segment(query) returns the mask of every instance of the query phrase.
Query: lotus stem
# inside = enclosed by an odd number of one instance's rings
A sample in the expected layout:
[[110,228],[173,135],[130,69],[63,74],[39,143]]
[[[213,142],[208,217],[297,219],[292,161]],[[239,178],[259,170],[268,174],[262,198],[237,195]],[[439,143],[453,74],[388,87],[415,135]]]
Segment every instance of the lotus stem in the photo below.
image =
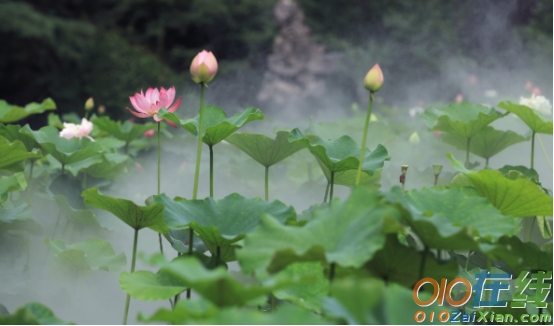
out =
[[221,247],[219,246],[217,246],[216,256],[218,261],[221,259]]
[[539,137],[541,136],[537,134],[537,137],[539,141],[539,143],[541,147],[548,164],[551,169],[551,171],[553,171],[553,167],[550,161],[543,144],[541,138]]
[[330,189],[330,194],[329,205],[330,207],[333,199],[334,182],[334,172],[331,172],[331,176]]
[[[135,269],[136,255],[137,248],[138,234],[139,229],[135,229],[134,237],[133,250],[132,260],[131,269],[131,274],[133,273]],[[126,325],[127,323],[128,309],[129,311],[130,296],[131,295],[127,294],[125,309],[124,316],[123,324]]]
[[367,134],[370,118],[373,100],[374,98],[374,92],[370,90],[370,95],[367,114],[364,129],[361,152],[356,180],[356,185],[359,185],[359,181],[360,182],[365,150]]
[[529,228],[528,239],[527,237],[527,242],[530,242],[531,241],[532,231],[535,223],[536,217],[535,215],[532,220],[531,227]]
[[528,218],[525,218],[524,221],[523,236],[524,243],[525,242],[529,241],[528,240],[525,236],[525,230],[527,230],[528,226],[527,228],[528,222]]
[[330,185],[330,184],[328,181],[326,188],[324,199],[324,201],[322,202],[326,203],[327,201],[329,191]]
[[443,250],[439,249],[437,251],[437,257],[440,262],[442,255],[442,251]]
[[[158,126],[157,125],[158,133],[158,177],[157,190],[157,194],[160,195],[160,186],[161,180],[160,176],[161,176],[160,172],[161,168],[161,135],[160,131],[161,127],[161,122],[157,122]],[[163,245],[162,240],[161,233],[158,233],[160,251],[163,255]]]
[[197,199],[198,182],[201,156],[202,147],[203,129],[203,116],[204,96],[204,92],[205,84],[201,83],[200,109],[199,113],[200,117],[198,132],[198,145],[196,165],[195,179],[193,191],[193,199]]
[[421,262],[419,274],[419,279],[423,279],[424,277],[424,273],[426,260],[429,250],[429,249],[426,245],[424,248],[423,254],[423,258],[422,256]]
[[334,278],[335,274],[336,262],[335,264],[334,262],[330,264],[329,281],[330,282],[332,282]]
[[210,145],[209,147],[210,155],[210,197],[214,198],[213,197],[213,146]]
[[271,298],[271,311],[274,312],[275,310],[275,296],[272,294],[270,294]]
[[62,167],[61,174],[63,175],[65,171],[65,164],[62,163]]
[[470,142],[471,138],[469,137],[468,136],[467,143],[466,156],[466,160],[465,165],[468,170],[469,168],[469,160],[470,146]]
[[[189,246],[188,255],[191,256],[192,256],[193,252],[193,243],[194,237],[193,239],[194,232],[191,226],[189,224]],[[190,299],[191,295],[191,288],[188,288],[187,291],[187,296],[186,294],[187,299]]]
[[489,159],[487,156],[486,160],[486,164],[485,167],[488,167],[489,165]]
[[125,145],[124,150],[124,154],[127,155],[128,151],[129,142],[126,142]]
[[267,165],[265,168],[265,201],[268,201],[268,186],[269,172],[269,168]]
[[471,254],[471,251],[469,251],[468,254],[466,261],[465,267],[466,271],[468,271],[469,263],[469,258]]
[[531,152],[531,169],[534,169],[534,153],[535,137],[535,133],[534,131],[532,135]]
[[401,171],[402,173],[399,180],[402,186],[402,195],[404,195],[405,191],[406,174],[409,167],[409,165],[401,165]]
[[31,190],[33,178],[33,171],[34,163],[34,159],[31,159],[30,168],[29,181],[27,193],[27,203],[30,207]]

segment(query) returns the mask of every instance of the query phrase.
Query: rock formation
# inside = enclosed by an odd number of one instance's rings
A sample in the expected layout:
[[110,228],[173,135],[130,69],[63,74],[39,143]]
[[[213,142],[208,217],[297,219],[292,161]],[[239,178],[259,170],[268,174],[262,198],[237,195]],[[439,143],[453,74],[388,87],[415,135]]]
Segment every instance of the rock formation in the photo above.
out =
[[310,40],[310,29],[303,23],[304,16],[297,4],[290,0],[281,0],[274,9],[275,20],[280,28],[280,34],[275,41],[273,51],[267,58],[268,69],[265,73],[262,86],[257,99],[266,102],[273,102],[281,106],[285,109],[290,108],[299,101],[312,97],[325,95],[326,89],[324,81],[319,77],[337,72],[340,55],[326,52],[323,46],[314,44]]

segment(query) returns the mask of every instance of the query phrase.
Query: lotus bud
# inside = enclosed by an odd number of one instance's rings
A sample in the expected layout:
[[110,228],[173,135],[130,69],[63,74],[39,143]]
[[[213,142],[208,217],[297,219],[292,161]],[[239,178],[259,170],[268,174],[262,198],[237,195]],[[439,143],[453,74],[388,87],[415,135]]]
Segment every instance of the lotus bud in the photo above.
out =
[[433,167],[433,171],[435,176],[439,176],[442,171],[443,167],[443,165],[438,164],[434,164]]
[[540,94],[541,96],[541,89],[538,87],[534,87],[532,90],[532,94],[535,95],[539,96]]
[[135,163],[135,167],[137,171],[143,171],[144,169],[140,163],[136,162]]
[[461,103],[464,99],[462,94],[458,94],[455,99],[456,104],[457,103]]
[[370,118],[370,122],[375,122],[379,121],[375,114],[371,113]]
[[85,110],[89,111],[93,109],[94,107],[94,102],[92,97],[91,97],[86,101],[85,106]]
[[100,105],[98,108],[98,113],[100,114],[104,114],[106,110],[105,106],[104,105]]
[[442,132],[440,131],[433,131],[433,133],[436,137],[440,137],[440,136]]
[[414,132],[409,138],[409,143],[414,144],[419,144],[420,142],[420,138],[417,132]]
[[531,82],[529,81],[528,80],[525,86],[526,91],[527,90],[531,90],[533,86]]
[[144,136],[148,138],[152,138],[154,134],[155,130],[153,129],[149,130],[148,130],[143,133],[143,137]]
[[472,74],[469,79],[469,84],[472,85],[476,84],[477,83],[477,79],[475,75],[473,74]]
[[187,162],[185,161],[183,161],[183,162],[180,166],[178,170],[178,174],[181,175],[185,175],[187,166]]
[[364,79],[364,87],[371,92],[375,92],[379,91],[383,84],[384,80],[383,74],[378,64],[375,64],[367,74]]
[[198,53],[191,63],[190,70],[192,77],[193,81],[197,83],[202,83],[206,84],[212,81],[216,74],[218,70],[218,64],[216,59],[214,55],[210,51],[203,50],[202,52]]

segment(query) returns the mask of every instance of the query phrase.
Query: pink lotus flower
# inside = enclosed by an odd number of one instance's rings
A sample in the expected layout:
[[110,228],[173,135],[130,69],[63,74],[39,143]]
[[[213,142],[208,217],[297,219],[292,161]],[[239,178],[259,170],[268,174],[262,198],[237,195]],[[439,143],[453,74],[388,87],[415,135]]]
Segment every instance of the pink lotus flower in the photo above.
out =
[[193,60],[190,67],[190,71],[192,76],[193,81],[197,83],[208,83],[212,81],[216,74],[218,70],[218,64],[216,59],[214,55],[209,51],[204,50],[197,54]]
[[455,99],[456,104],[457,103],[461,103],[463,100],[464,99],[462,94],[458,94]]
[[382,86],[384,81],[384,77],[379,65],[375,64],[369,71],[366,75],[363,82],[365,88],[370,91],[373,92],[377,92]]
[[[154,120],[158,122],[164,120],[157,117],[158,111],[162,108],[166,108],[169,112],[173,112],[178,109],[181,103],[181,97],[171,106],[175,97],[175,90],[174,86],[167,90],[162,87],[160,92],[156,87],[155,89],[149,88],[144,95],[141,89],[141,94],[136,93],[135,95],[130,97],[130,101],[137,112],[127,108],[132,114],[138,117],[143,118],[153,117]],[[177,127],[172,121],[166,120],[172,127]]]
[[477,79],[475,75],[473,74],[472,74],[469,79],[469,84],[472,85],[476,84],[477,83]]
[[135,167],[137,171],[143,171],[144,169],[140,163],[136,162],[135,163]]
[[532,90],[532,95],[536,95],[537,96],[541,95],[541,91],[539,87],[534,87]]
[[60,133],[60,137],[67,138],[65,139],[70,139],[78,137],[80,139],[86,137],[93,141],[95,140],[89,136],[93,128],[93,123],[84,118],[83,117],[81,124],[77,125],[72,123],[64,123],[64,129]]
[[146,131],[143,133],[143,136],[150,138],[152,138],[154,134],[155,130],[153,129]]
[[436,137],[440,137],[441,133],[441,131],[433,131],[433,133]]
[[180,166],[178,170],[178,174],[183,175],[184,175],[186,171],[187,163],[185,160]]

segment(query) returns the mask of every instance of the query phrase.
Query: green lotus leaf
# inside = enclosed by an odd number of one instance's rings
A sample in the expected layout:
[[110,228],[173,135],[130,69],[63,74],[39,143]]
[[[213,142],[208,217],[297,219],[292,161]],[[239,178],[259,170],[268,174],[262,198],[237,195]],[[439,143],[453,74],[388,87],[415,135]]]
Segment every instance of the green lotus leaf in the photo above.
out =
[[517,171],[524,175],[524,176],[530,180],[535,179],[533,180],[538,180],[539,176],[537,172],[533,169],[523,166],[517,166],[506,165],[498,170],[501,174],[506,175],[511,171]]
[[534,183],[526,178],[519,178],[515,180],[511,180],[502,175],[499,171],[493,170],[482,170],[475,174],[467,174],[480,196],[488,198],[494,206],[505,215],[510,215],[514,217],[524,217],[541,215],[544,216],[551,216],[553,211],[553,201],[551,197],[543,192],[541,188]]
[[273,313],[268,313],[256,310],[236,308],[225,308],[217,309],[212,305],[207,305],[199,300],[183,300],[178,302],[174,310],[170,311],[163,308],[159,310],[151,317],[146,317],[139,314],[139,320],[143,322],[167,322],[177,325],[187,324],[190,325],[290,325],[296,324],[301,325],[323,325],[330,324],[329,321],[300,307],[293,305],[279,305]]
[[[463,269],[460,270],[459,277],[465,278],[469,281],[473,288],[475,288],[477,281],[475,275],[487,270],[476,267],[468,271],[468,270]],[[506,280],[500,280],[500,284],[510,284],[509,290],[503,290],[499,292],[498,301],[512,301],[513,295],[515,291],[514,286],[511,286],[510,281]],[[490,271],[491,274],[505,274],[506,272],[498,268],[493,266]],[[463,293],[467,292],[465,287],[461,286],[459,290]]]
[[314,278],[314,282],[304,282],[288,286],[274,291],[273,294],[278,299],[291,301],[302,307],[319,313],[321,310],[321,298],[327,295],[329,282],[324,275],[323,268],[319,262],[302,262],[289,265],[283,270],[277,274],[278,276],[285,275],[291,278],[295,277]]
[[[204,106],[203,111],[203,130],[202,141],[209,146],[214,146],[235,132],[249,122],[256,120],[261,120],[265,117],[259,109],[251,107],[246,108],[244,112],[236,114],[229,118],[224,110],[216,106]],[[184,120],[178,119],[173,113],[169,112],[165,109],[160,109],[157,115],[161,118],[167,119],[181,126],[197,137],[200,118],[199,112],[194,119]]]
[[516,115],[534,132],[537,133],[548,134],[553,135],[553,124],[552,120],[547,119],[540,113],[534,109],[528,107],[523,105],[516,104],[509,101],[498,104],[498,107],[503,109]]
[[[336,185],[341,185],[352,188],[356,185],[357,170],[351,169],[353,170],[349,170],[335,173],[333,177],[334,183]],[[366,173],[361,175],[359,185],[366,187],[373,190],[378,190],[382,185],[381,180],[382,168],[374,172],[371,176]],[[318,162],[329,184],[331,181],[331,173],[329,169],[318,160]]]
[[24,108],[19,106],[8,104],[5,100],[0,100],[0,123],[11,123],[16,122],[25,118],[30,115],[35,114],[39,114],[44,112],[48,110],[56,110],[56,105],[51,98],[46,98],[42,103],[38,103],[34,102],[27,104]]
[[317,261],[336,264],[343,267],[351,267],[358,268],[373,257],[374,253],[383,247],[385,240],[385,232],[398,232],[391,225],[395,225],[400,218],[400,212],[391,205],[379,205],[380,199],[378,193],[362,187],[356,187],[346,201],[336,200],[330,209],[317,212],[316,216],[303,227],[285,226],[270,216],[263,216],[257,229],[246,237],[243,248],[237,251],[237,256],[241,265],[243,272],[250,273],[262,268],[271,273],[278,272],[293,262],[302,261]]
[[[436,318],[440,312],[446,309],[437,305],[433,305],[426,307],[421,307],[414,302],[412,293],[412,289],[401,286],[390,282],[388,287],[380,280],[366,280],[362,281],[351,279],[334,281],[330,288],[331,297],[325,298],[323,303],[325,316],[339,318],[348,324],[353,325],[365,325],[369,324],[384,325],[409,325],[414,324],[414,316],[419,311],[423,311],[427,317],[426,322],[430,319],[431,311]],[[429,299],[430,294],[426,293],[419,293],[420,299],[425,300]]]
[[505,116],[501,112],[497,111],[493,108],[489,108],[484,106],[470,103],[464,102],[451,104],[440,110],[433,107],[428,107],[420,117],[428,126],[430,131],[442,131],[458,135],[466,139],[471,138],[495,120]]
[[149,228],[155,231],[163,234],[169,231],[169,229],[164,223],[164,208],[161,204],[156,204],[148,206],[142,206],[136,205],[133,201],[101,195],[97,188],[86,189],[82,194],[85,205],[94,207],[111,212],[113,214],[125,223],[134,229],[139,230],[145,228]]
[[109,153],[115,152],[125,146],[125,142],[116,138],[112,137],[100,137],[102,138],[98,138],[93,142],[88,143],[88,147],[98,151],[98,152]]
[[476,173],[476,171],[471,169],[467,169],[462,161],[457,160],[451,153],[447,153],[445,156],[451,160],[451,166],[458,171],[463,173],[467,175],[468,174]]
[[293,154],[303,149],[303,145],[289,143],[289,132],[285,131],[279,131],[274,140],[262,134],[237,133],[228,137],[227,141],[237,147],[265,167],[269,167],[279,162]]
[[398,240],[397,235],[388,235],[384,248],[378,251],[375,255],[372,260],[366,263],[365,268],[372,274],[385,280],[390,283],[396,283],[408,287],[412,287],[422,278],[420,272],[422,261],[425,264],[423,272],[423,277],[429,277],[435,279],[438,283],[443,278],[451,279],[455,278],[458,273],[458,263],[453,260],[445,263],[437,261],[432,253],[428,252],[419,252],[412,248],[402,245]]
[[175,259],[171,262],[167,262],[159,253],[156,258],[151,260],[156,261],[156,265],[160,266],[163,273],[171,276],[175,280],[191,288],[202,297],[221,307],[230,306],[243,306],[254,301],[258,302],[260,298],[263,298],[268,294],[275,290],[289,285],[293,283],[289,278],[280,279],[275,278],[270,282],[263,285],[244,285],[230,276],[224,267],[220,267],[210,270],[205,268],[199,260],[193,257],[181,256]]
[[91,176],[97,178],[101,178],[110,180],[114,180],[124,174],[126,170],[126,163],[129,158],[129,156],[116,153],[105,153],[100,156],[102,160],[98,163],[90,166],[86,168],[86,173]]
[[1,136],[0,137],[0,153],[3,153],[0,156],[0,171],[20,172],[24,172],[24,163],[23,161],[29,158],[39,158],[43,156],[40,150],[36,149],[30,152],[27,151],[25,144],[18,140],[11,142],[7,139]]
[[163,214],[165,223],[170,229],[187,229],[190,225],[209,248],[209,242],[220,247],[229,246],[244,238],[246,234],[251,233],[258,225],[262,214],[269,214],[275,217],[283,225],[289,216],[296,218],[296,213],[292,207],[288,207],[280,201],[267,202],[257,198],[248,199],[235,193],[219,200],[215,200],[209,197],[203,200],[186,200],[178,201],[172,200],[164,194],[155,197],[154,202],[165,206]]
[[55,316],[51,309],[39,303],[35,302],[32,302],[27,304],[23,307],[17,309],[13,314],[5,316],[0,316],[0,324],[5,325],[67,325],[72,324],[62,320]]
[[548,217],[544,216],[536,216],[537,224],[541,233],[541,234],[545,239],[549,239],[553,237],[552,229],[549,222]]
[[329,204],[327,203],[318,203],[311,206],[307,209],[297,216],[297,220],[300,221],[308,221],[312,219],[313,218],[316,211],[325,210],[329,210]]
[[493,260],[505,262],[511,269],[503,268],[502,269],[514,275],[519,275],[521,271],[528,270],[553,271],[553,260],[552,251],[548,252],[539,248],[534,242],[523,242],[516,236],[504,236],[495,244],[481,244],[479,251],[486,255]]
[[21,128],[19,125],[4,125],[0,124],[0,136],[5,138],[11,142],[18,140],[24,143],[26,150],[30,152],[34,149],[39,147],[37,142],[28,124]]
[[[83,242],[75,243],[71,245],[66,245],[64,241],[59,239],[52,240],[48,236],[43,243],[49,246],[54,257],[58,257],[62,254],[62,258],[70,257],[76,262],[76,266],[82,267],[82,270],[97,270],[99,269],[113,273],[117,272],[127,264],[126,254],[122,253],[116,255],[114,250],[111,244],[103,239],[93,238],[89,238]],[[82,263],[81,256],[72,251],[75,250],[83,252],[86,264],[80,265]],[[71,251],[71,253],[65,256],[63,254],[67,251]]]
[[8,193],[16,191],[23,191],[27,186],[24,174],[21,171],[12,175],[6,177],[0,176],[0,206],[3,201],[7,200]]
[[98,155],[98,151],[88,146],[94,142],[85,137],[81,140],[75,138],[71,139],[67,139],[59,136],[59,131],[54,127],[50,126],[46,126],[37,131],[30,131],[45,152],[51,155],[63,165],[65,165],[78,162],[94,156]]
[[[311,137],[304,136],[297,127],[289,134],[289,142],[302,145],[309,149],[312,154],[316,157],[321,166],[325,166],[331,173],[334,173],[358,169],[361,149],[350,136],[343,136],[332,141],[321,138],[310,139]],[[366,149],[362,167],[362,171],[371,176],[378,170],[383,168],[385,161],[391,160],[385,147],[379,144],[376,149],[372,152]]]
[[15,206],[11,203],[7,203],[4,208],[0,206],[0,228],[4,229],[4,225],[1,223],[12,223],[17,220],[25,220],[31,217],[31,211],[29,206],[25,203],[21,203]]
[[118,139],[123,141],[127,144],[143,135],[143,133],[149,130],[153,129],[157,129],[157,123],[134,124],[127,120],[123,124],[117,120],[117,122],[112,120],[108,117],[102,117],[98,118],[92,119],[93,124],[99,129],[104,131],[112,135]]
[[52,126],[57,128],[61,130],[62,128],[63,130],[63,124],[59,116],[60,115],[58,115],[54,113],[50,113],[48,116],[48,126]]
[[[65,165],[64,169],[69,172],[75,177],[83,170],[91,166],[102,162],[103,160],[102,154],[98,154],[96,155],[77,162]],[[61,169],[62,164],[51,155],[50,154],[46,156],[49,162],[52,169]]]
[[93,271],[88,262],[86,253],[84,251],[76,249],[69,249],[61,252],[56,256],[54,256],[50,264],[48,275],[63,281],[78,282],[88,278]]
[[218,312],[217,306],[216,306],[208,300],[200,298],[199,299],[189,300],[179,300],[172,311],[165,308],[158,309],[152,316],[146,316],[140,311],[138,317],[138,321],[143,322],[164,322],[176,325],[184,324],[187,319],[192,319],[197,320],[212,316]]
[[[445,218],[438,218],[434,221],[441,223],[437,225],[438,229],[446,223],[452,226],[460,226],[469,228],[472,232],[472,236],[486,239],[493,242],[505,235],[514,235],[518,234],[521,226],[521,220],[508,216],[503,215],[499,210],[495,208],[487,198],[466,196],[463,191],[457,188],[453,188],[446,191],[437,191],[425,188],[421,190],[414,190],[410,191],[405,194],[408,203],[413,206],[417,210],[419,214],[429,216],[430,214],[440,216]],[[463,249],[461,248],[447,247],[446,249]]]
[[[487,126],[471,137],[470,148],[470,152],[478,156],[487,160],[510,146],[521,142],[528,141],[532,138],[530,135],[526,137],[509,130],[505,131],[497,130],[490,126]],[[467,149],[467,138],[451,133],[441,133],[441,138],[444,142],[452,145],[464,151]]]
[[95,213],[90,209],[76,210],[69,205],[66,197],[62,195],[55,195],[54,198],[60,209],[61,214],[67,219],[68,223],[72,223],[77,225],[81,225],[89,227],[95,227],[99,228],[102,227],[95,217]]
[[168,275],[161,271],[155,274],[148,271],[136,271],[130,274],[126,272],[122,272],[119,276],[119,282],[122,290],[136,299],[149,301],[164,300],[171,298],[187,289],[187,287],[181,282],[175,278]]
[[[171,229],[167,234],[166,238],[171,244],[174,249],[181,253],[188,253],[189,249],[188,244],[190,240],[190,232],[187,230],[181,230]],[[193,237],[193,251],[201,253],[205,253],[208,249],[208,248],[199,237],[194,234]]]

